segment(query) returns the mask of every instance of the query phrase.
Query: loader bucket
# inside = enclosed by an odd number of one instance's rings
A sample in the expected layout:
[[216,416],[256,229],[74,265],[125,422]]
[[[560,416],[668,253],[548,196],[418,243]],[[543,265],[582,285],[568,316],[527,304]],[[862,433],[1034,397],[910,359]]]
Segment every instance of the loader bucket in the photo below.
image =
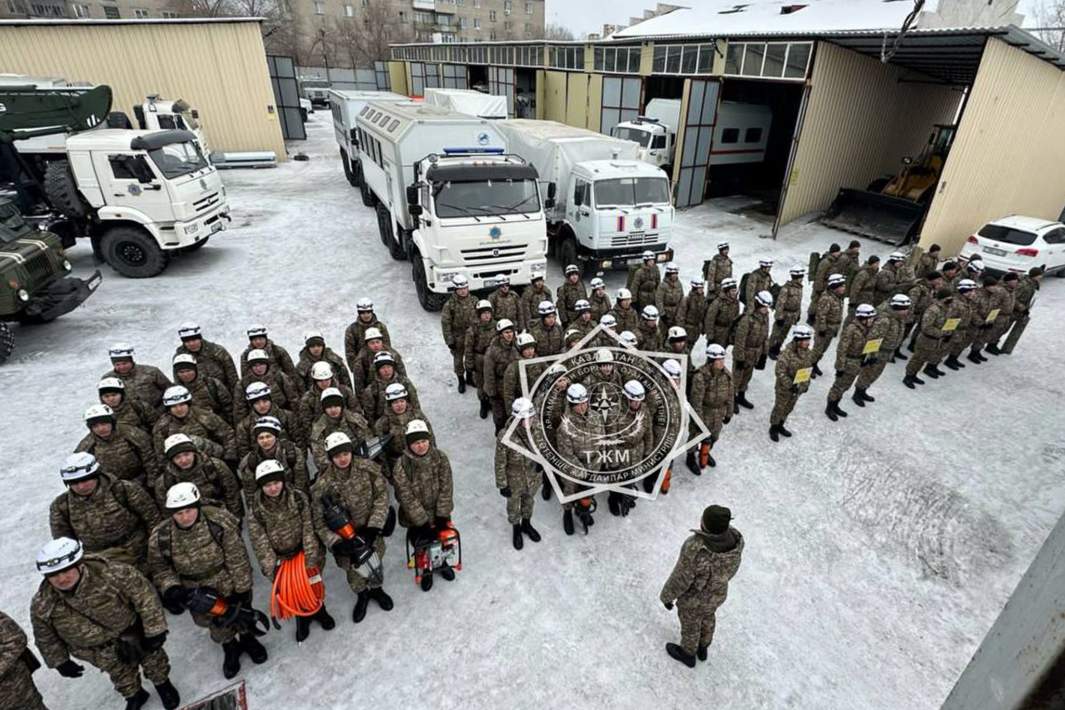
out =
[[927,206],[913,201],[872,192],[843,188],[821,219],[821,223],[850,233],[899,246],[915,238]]
[[106,120],[112,104],[112,93],[110,87],[101,85],[88,90],[69,87],[57,89],[36,89],[31,86],[0,87],[0,140],[8,142],[45,135],[78,132],[94,128]]

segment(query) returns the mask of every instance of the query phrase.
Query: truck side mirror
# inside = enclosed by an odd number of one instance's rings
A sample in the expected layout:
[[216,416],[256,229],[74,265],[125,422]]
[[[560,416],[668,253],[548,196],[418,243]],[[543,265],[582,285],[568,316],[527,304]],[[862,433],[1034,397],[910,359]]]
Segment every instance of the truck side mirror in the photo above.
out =
[[554,197],[547,197],[544,201],[544,209],[552,209],[556,206],[556,201]]
[[350,135],[350,139],[352,144],[355,148],[359,148],[359,142],[357,132],[358,128],[353,128],[349,130]]
[[420,217],[423,213],[423,207],[418,204],[409,204],[408,210],[411,217],[416,218]]
[[547,188],[547,195],[549,200],[554,200],[556,196],[557,188],[556,183],[552,182],[549,182]]
[[419,191],[418,187],[414,185],[406,186],[406,198],[409,206],[415,206],[419,204]]

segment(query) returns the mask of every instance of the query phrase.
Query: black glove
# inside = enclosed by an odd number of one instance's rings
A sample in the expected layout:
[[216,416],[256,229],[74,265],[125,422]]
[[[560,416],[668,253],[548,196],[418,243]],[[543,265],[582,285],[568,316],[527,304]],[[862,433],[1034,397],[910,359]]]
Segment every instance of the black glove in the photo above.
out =
[[664,601],[663,605],[667,611],[671,611],[672,610],[674,606],[673,602],[668,601]]
[[252,592],[250,589],[243,592],[235,592],[228,596],[226,599],[228,603],[235,606],[240,605],[244,607],[250,607],[252,602]]
[[503,488],[499,489],[500,495],[506,498],[511,498],[512,492],[509,486],[504,486]]
[[433,527],[438,531],[447,528],[450,521],[450,517],[436,517],[434,520]]
[[381,529],[374,527],[366,527],[359,532],[359,536],[365,541],[366,546],[372,547],[376,540],[381,534]]
[[63,677],[72,678],[77,678],[82,676],[84,671],[84,667],[68,659],[56,667],[56,671],[60,673]]
[[735,368],[738,369],[745,369],[748,367],[748,363],[747,363],[743,361],[737,361],[735,364]]
[[790,392],[793,394],[798,394],[800,390],[799,385],[793,383],[790,388]]
[[184,612],[191,592],[191,590],[181,586],[174,586],[165,590],[162,595],[162,602],[165,608],[173,614],[180,614]]
[[41,667],[41,663],[30,649],[26,647],[20,656],[20,658],[27,669],[29,673],[33,673]]
[[729,415],[725,417],[724,416],[723,423],[727,425],[731,420],[733,415]]
[[835,372],[835,376],[838,378],[841,378],[845,376],[845,372],[842,370],[837,369]]
[[818,333],[817,331],[817,336],[823,338],[827,338],[829,334],[829,331],[819,331]]
[[164,630],[162,633],[152,636],[145,636],[142,643],[142,648],[148,652],[155,651],[163,646],[167,636],[167,631]]
[[767,354],[763,353],[759,358],[755,365],[755,369],[761,370],[765,368],[767,361]]
[[864,357],[861,363],[861,367],[865,368],[872,366],[876,364],[877,360],[876,356],[869,355]]
[[115,650],[117,658],[123,663],[129,665],[134,665],[139,663],[143,658],[144,654],[141,646],[130,639],[121,637],[115,641]]
[[353,556],[358,552],[359,545],[354,538],[352,539],[342,539],[335,543],[331,549],[335,557],[336,556],[349,557]]

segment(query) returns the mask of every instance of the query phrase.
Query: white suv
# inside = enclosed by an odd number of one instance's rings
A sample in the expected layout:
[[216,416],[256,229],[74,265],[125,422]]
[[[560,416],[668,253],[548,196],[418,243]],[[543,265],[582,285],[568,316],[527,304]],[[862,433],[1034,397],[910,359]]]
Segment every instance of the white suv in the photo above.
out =
[[1010,272],[1025,273],[1033,267],[1042,266],[1047,273],[1058,272],[1060,276],[1065,270],[1065,224],[1044,219],[1020,216],[1010,216],[986,224],[977,233],[970,236],[962,250],[960,256],[967,259],[974,254],[979,253],[985,265],[990,271],[1002,273]]

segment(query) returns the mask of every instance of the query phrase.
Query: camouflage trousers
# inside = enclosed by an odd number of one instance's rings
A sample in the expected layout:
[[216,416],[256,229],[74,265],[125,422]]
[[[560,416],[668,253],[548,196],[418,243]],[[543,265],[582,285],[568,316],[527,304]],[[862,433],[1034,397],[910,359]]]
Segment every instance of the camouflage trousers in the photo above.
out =
[[539,490],[541,481],[541,474],[530,464],[527,469],[519,474],[507,474],[507,484],[511,491],[511,496],[506,499],[506,507],[508,522],[512,525],[520,524],[524,520],[531,519],[533,513],[535,497]]
[[987,325],[987,323],[968,328],[972,336],[972,346],[979,348],[984,348],[991,340],[991,336],[995,329],[994,324]]
[[154,684],[160,684],[168,680],[170,671],[169,659],[164,649],[160,648],[145,655],[139,664],[131,664],[120,661],[114,644],[107,644],[99,647],[88,649],[72,649],[72,655],[98,668],[109,676],[116,691],[122,696],[127,698],[135,694],[141,687],[141,668],[145,677]]
[[235,639],[238,634],[238,630],[232,626],[219,626],[213,623],[215,618],[207,614],[194,613],[190,612],[191,617],[196,625],[204,628],[208,628],[211,640],[218,644],[225,644]]
[[[345,557],[337,564],[345,573],[348,584],[352,591],[357,594],[368,589],[381,587],[383,583],[383,566],[380,572],[382,579],[373,579],[368,576],[369,570],[364,567],[356,568],[352,566],[350,559]],[[383,537],[379,535],[374,544],[374,549],[378,557],[378,564],[384,559],[385,551],[385,542]]]
[[835,333],[830,330],[828,335],[823,337],[819,334],[815,335],[813,350],[813,361],[814,365],[818,364],[835,337]]
[[[568,496],[589,490],[588,487],[575,483],[567,479],[563,478],[561,482],[561,486],[564,494]],[[572,510],[579,502],[579,500],[575,500],[570,502],[562,504],[563,510]],[[594,498],[594,496],[589,497]]]
[[785,388],[775,387],[775,402],[770,417],[770,425],[782,425],[793,410],[801,394],[797,392],[792,392],[790,388]]
[[860,373],[861,367],[861,358],[847,358],[843,370],[837,372],[835,379],[828,395],[829,401],[840,401],[853,384]]
[[930,338],[919,333],[914,352],[907,363],[906,374],[915,377],[926,364],[934,364],[938,363],[943,349],[942,344],[939,340]]
[[755,360],[748,363],[745,363],[746,367],[741,368],[734,361],[734,372],[733,374],[734,388],[737,395],[745,392],[752,378],[755,364]]
[[996,319],[996,320],[988,332],[986,343],[998,343],[1009,329],[1012,322],[1010,318],[1004,316]]
[[730,325],[720,326],[715,324],[706,335],[708,345],[714,343],[726,348],[728,347],[730,338],[729,339],[731,329]]
[[806,321],[809,325],[813,326],[815,321],[815,313],[817,304],[824,290],[820,290],[813,289],[807,310]]
[[681,645],[686,653],[694,655],[700,647],[708,647],[712,641],[716,625],[716,607],[699,604],[686,604],[678,600],[677,605],[678,615],[681,627]]
[[1030,320],[1029,316],[1023,316],[1013,320],[1012,325],[1009,331],[1008,336],[1002,348],[1003,352],[1007,353],[1012,353],[1017,343],[1027,326]]
[[11,666],[0,679],[0,707],[21,710],[47,710],[42,698],[33,681],[32,675],[22,660],[16,657],[12,662]]
[[779,348],[784,342],[792,327],[796,325],[799,321],[801,313],[797,312],[794,313],[785,313],[779,318],[774,321],[769,341],[769,348]]
[[453,362],[453,370],[456,375],[461,378],[465,376],[464,356],[465,346],[465,337],[464,335],[455,339],[454,345],[450,350]]
[[[709,436],[716,440],[720,435],[723,428],[724,419],[732,414],[732,406],[727,407],[704,409],[699,415],[709,431]],[[695,435],[698,431],[693,422],[691,428],[692,435]]]
[[497,432],[502,429],[506,422],[508,413],[504,400],[502,396],[488,397],[490,402],[493,422]]
[[956,359],[957,357],[961,356],[964,351],[973,344],[973,331],[970,327],[965,329],[956,331],[947,345],[944,349],[948,352],[949,356]]

